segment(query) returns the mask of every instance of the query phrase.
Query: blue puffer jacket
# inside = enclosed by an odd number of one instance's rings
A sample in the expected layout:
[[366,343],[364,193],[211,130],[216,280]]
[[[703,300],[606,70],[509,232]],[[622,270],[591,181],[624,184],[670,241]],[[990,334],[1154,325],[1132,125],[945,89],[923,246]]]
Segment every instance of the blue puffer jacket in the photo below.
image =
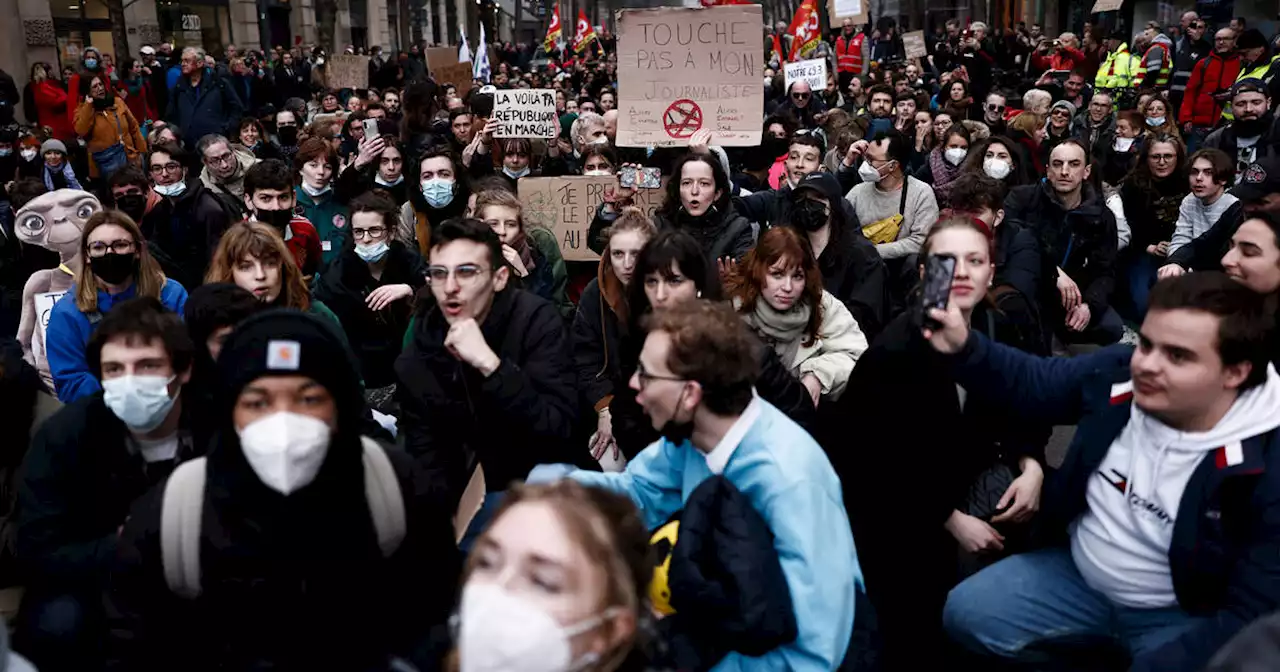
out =
[[[98,379],[90,372],[86,358],[86,347],[91,335],[102,315],[110,311],[114,305],[135,297],[137,286],[132,286],[120,294],[112,295],[100,290],[97,294],[98,312],[91,316],[80,311],[75,302],[75,285],[55,305],[50,314],[46,338],[47,358],[59,400],[66,404],[101,390]],[[159,298],[166,308],[182,316],[187,298],[186,289],[175,280],[167,279]]]

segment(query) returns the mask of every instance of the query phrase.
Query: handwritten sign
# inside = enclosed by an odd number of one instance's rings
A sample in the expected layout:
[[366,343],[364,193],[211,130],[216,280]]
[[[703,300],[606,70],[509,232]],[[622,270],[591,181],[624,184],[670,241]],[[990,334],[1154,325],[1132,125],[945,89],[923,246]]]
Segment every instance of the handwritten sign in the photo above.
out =
[[35,311],[38,318],[41,332],[40,343],[46,342],[47,331],[50,315],[54,305],[68,292],[64,291],[62,292],[53,292],[39,293],[34,295],[34,301]]
[[1096,13],[1119,10],[1123,5],[1123,0],[1097,0],[1090,13]]
[[804,81],[809,85],[812,91],[824,91],[827,83],[827,69],[825,59],[812,59],[785,64],[785,87],[789,91],[792,84],[797,81]]
[[465,97],[472,87],[473,74],[471,62],[458,63],[457,58],[457,49],[451,47],[427,48],[428,68],[432,77],[438,85],[451,84],[456,87],[458,97]]
[[494,111],[491,120],[499,123],[493,137],[500,138],[554,138],[558,136],[560,129],[556,108],[556,100],[555,91],[548,89],[516,89],[514,90],[497,90],[494,95]]
[[927,50],[923,31],[913,31],[902,34],[905,55],[907,59],[923,58],[927,58]]
[[620,87],[617,145],[628,147],[686,146],[694,132],[704,128],[711,130],[716,144],[724,146],[754,146],[760,143],[763,116],[762,53],[759,41],[763,24],[760,5],[725,5],[699,9],[667,8],[619,11],[618,78],[627,85]]
[[334,56],[327,61],[326,74],[328,87],[335,90],[348,89],[362,89],[368,87],[368,77],[369,57],[356,55]]
[[[548,178],[522,178],[517,182],[518,195],[523,205],[522,216],[526,224],[546,228],[556,235],[564,259],[570,261],[595,261],[600,258],[586,243],[591,223],[606,194],[618,188],[617,177],[602,177],[573,176]],[[650,216],[661,204],[665,195],[665,188],[637,190],[632,203]]]

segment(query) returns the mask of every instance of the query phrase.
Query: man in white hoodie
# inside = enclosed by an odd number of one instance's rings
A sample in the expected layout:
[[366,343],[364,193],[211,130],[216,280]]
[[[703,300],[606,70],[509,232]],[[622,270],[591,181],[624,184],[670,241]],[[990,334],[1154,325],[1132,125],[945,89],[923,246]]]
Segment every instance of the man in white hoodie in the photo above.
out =
[[953,354],[955,377],[970,395],[994,398],[1022,416],[1056,424],[1080,425],[1064,463],[1047,486],[1041,522],[1046,548],[1006,559],[969,578],[950,592],[943,623],[953,639],[977,655],[1034,664],[1052,661],[1046,643],[1110,638],[1130,653],[1133,671],[1200,670],[1219,647],[1250,621],[1280,608],[1280,378],[1269,364],[1269,336],[1274,319],[1258,295],[1220,273],[1205,271],[1159,282],[1153,290],[1138,347],[1114,346],[1085,357],[1044,359],[992,342],[969,329],[954,307],[930,312],[944,326],[925,333],[938,351]]

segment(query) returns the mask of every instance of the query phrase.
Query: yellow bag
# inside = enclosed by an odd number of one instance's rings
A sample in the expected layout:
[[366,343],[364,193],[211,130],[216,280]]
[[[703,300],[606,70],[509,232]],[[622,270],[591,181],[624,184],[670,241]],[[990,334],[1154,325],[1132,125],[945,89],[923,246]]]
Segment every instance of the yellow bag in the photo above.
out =
[[900,214],[896,214],[889,217],[881,219],[865,226],[862,229],[865,238],[875,244],[882,244],[896,241],[904,217]]
[[873,222],[862,227],[862,231],[866,239],[877,245],[893,242],[897,239],[904,217],[908,186],[910,178],[904,176],[901,199],[899,207],[899,213]]

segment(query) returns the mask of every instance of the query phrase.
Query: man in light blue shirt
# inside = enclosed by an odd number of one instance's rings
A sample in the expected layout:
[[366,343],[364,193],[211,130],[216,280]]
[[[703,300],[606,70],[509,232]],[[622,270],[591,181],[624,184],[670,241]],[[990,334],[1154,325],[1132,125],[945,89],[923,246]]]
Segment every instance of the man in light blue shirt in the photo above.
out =
[[654,313],[631,387],[638,392],[637,399],[663,437],[632,460],[623,473],[574,472],[571,477],[583,483],[629,494],[640,508],[650,529],[657,528],[683,507],[688,497],[701,482],[713,474],[722,475],[746,496],[774,534],[774,545],[790,591],[799,633],[795,641],[756,658],[730,652],[714,670],[834,670],[844,660],[853,626],[856,591],[861,589],[862,578],[838,479],[822,449],[806,432],[775,407],[755,395],[752,386],[758,373],[757,344],[730,307],[696,299],[688,304]]

